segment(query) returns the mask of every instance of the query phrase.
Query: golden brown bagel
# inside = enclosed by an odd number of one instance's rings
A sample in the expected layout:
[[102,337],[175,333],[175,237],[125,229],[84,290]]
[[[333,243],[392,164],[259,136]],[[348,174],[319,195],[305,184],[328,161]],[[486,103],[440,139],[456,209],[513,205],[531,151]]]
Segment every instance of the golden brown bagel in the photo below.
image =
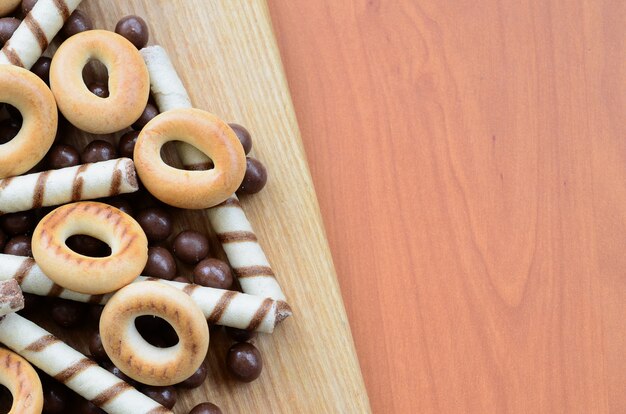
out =
[[9,390],[13,397],[13,403],[8,414],[41,414],[43,407],[43,394],[42,385],[39,377],[31,365],[24,359],[18,355],[6,349],[0,348],[0,384],[5,386]]
[[[135,165],[142,182],[151,194],[163,202],[180,208],[195,209],[209,208],[222,202],[236,191],[243,179],[246,167],[245,153],[241,144],[234,132],[227,124],[216,116],[205,111],[190,108],[171,110],[157,115],[141,131],[134,150]],[[188,171],[175,168],[166,164],[161,157],[161,149],[165,143],[176,140],[184,142],[197,148],[212,160],[214,166],[211,170],[197,171]]]
[[[106,204],[97,202],[79,202],[62,206],[54,210],[41,220],[34,231],[32,239],[32,248],[33,256],[44,273],[57,284],[65,288],[87,294],[102,294],[114,291],[126,285],[138,277],[146,265],[148,246],[147,239],[140,225],[130,216],[118,209]],[[82,255],[71,250],[65,242],[70,236],[79,234],[89,235],[107,243],[111,249],[111,255],[106,257],[91,257]]]
[[[137,49],[125,38],[113,32],[101,30],[90,30],[75,35],[63,42],[53,57],[50,70],[50,85],[60,110],[73,125],[88,132],[98,134],[117,132],[129,126],[139,118],[145,108],[149,94],[149,75],[145,64]],[[109,78],[108,83],[109,97],[101,98],[92,93],[84,83],[82,72],[86,64],[93,59],[98,60],[106,66]]]
[[0,65],[0,102],[5,102],[17,108],[21,113],[23,120],[21,129],[13,139],[4,144],[0,144],[0,178],[18,175],[26,172],[36,165],[45,155],[51,146],[55,138],[57,127],[57,109],[54,97],[45,83],[37,76],[25,69],[9,65]]
[[[144,384],[163,386],[179,383],[192,375],[202,363],[208,350],[209,338],[208,326],[202,311],[188,295],[177,289],[154,281],[146,281],[129,285],[115,293],[106,305],[102,313],[99,327],[103,346],[111,361],[123,372],[130,377]],[[174,329],[180,341],[170,348],[159,348],[150,344],[140,335],[135,326],[135,318],[143,315],[154,315],[166,320]]]

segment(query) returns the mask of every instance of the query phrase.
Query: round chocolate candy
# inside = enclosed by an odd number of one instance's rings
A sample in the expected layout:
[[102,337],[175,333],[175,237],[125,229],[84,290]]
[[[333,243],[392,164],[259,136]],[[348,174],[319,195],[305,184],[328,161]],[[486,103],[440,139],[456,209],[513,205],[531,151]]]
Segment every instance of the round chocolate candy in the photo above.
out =
[[85,399],[81,398],[76,405],[76,412],[79,414],[106,414],[106,412],[91,402]]
[[37,0],[22,0],[21,9],[23,17],[24,16],[26,16],[32,9],[37,2]]
[[144,231],[149,241],[154,242],[162,241],[168,238],[172,232],[173,226],[171,215],[164,209],[156,207],[152,207],[143,210],[138,213],[136,219]]
[[116,196],[110,198],[105,201],[108,204],[117,208],[123,212],[127,214],[132,216],[134,212],[132,205],[128,200],[120,196]]
[[79,326],[82,322],[85,311],[85,305],[81,303],[62,299],[58,299],[53,302],[51,312],[52,318],[57,325],[67,328],[71,328]]
[[176,276],[177,269],[175,260],[170,251],[162,247],[149,247],[148,252],[148,261],[142,274],[146,276],[150,276],[164,279],[171,280]]
[[10,213],[0,216],[0,226],[5,233],[12,236],[15,235],[21,235],[26,234],[32,231],[36,224],[36,218],[33,210],[20,212]]
[[233,130],[237,136],[241,143],[244,149],[245,154],[247,154],[251,151],[252,147],[252,141],[251,136],[247,129],[240,125],[235,123],[231,123],[227,125],[229,125]]
[[257,336],[257,332],[247,330],[230,327],[226,327],[225,331],[232,339],[238,342],[245,342],[249,341]]
[[246,157],[246,170],[243,181],[237,191],[238,194],[254,194],[259,192],[263,189],[267,182],[267,170],[261,162],[254,158],[250,157]]
[[108,361],[103,361],[101,364],[102,367],[117,377],[129,384],[135,387],[137,387],[138,383],[134,380],[129,377],[125,374],[117,367],[112,363]]
[[189,264],[196,264],[207,256],[209,252],[209,242],[206,236],[196,231],[190,230],[185,230],[178,234],[174,240],[173,245],[173,253],[182,261]]
[[34,311],[34,310],[38,309],[41,304],[42,304],[43,298],[43,297],[36,295],[27,293],[23,293],[24,299],[24,307],[23,311],[28,312]]
[[208,258],[199,262],[195,267],[193,271],[193,277],[194,283],[202,286],[222,289],[226,289],[230,288],[233,282],[233,276],[229,265],[221,260],[213,258]]
[[81,154],[81,159],[83,163],[92,163],[114,159],[117,157],[116,149],[112,144],[107,141],[99,140],[94,140],[86,146]]
[[71,398],[69,391],[64,385],[55,381],[49,380],[43,382],[43,395],[44,399],[43,408],[43,413],[50,414],[63,414],[68,412],[68,403]]
[[190,283],[190,281],[187,277],[183,276],[177,276],[177,277],[173,279],[173,281],[181,283]]
[[177,399],[177,393],[176,389],[172,386],[144,386],[140,389],[145,395],[167,408],[172,409],[176,403]]
[[93,94],[101,98],[107,98],[109,95],[108,85],[104,83],[95,81],[88,84],[87,87]]
[[8,236],[6,235],[2,229],[0,229],[0,251],[3,250],[5,245],[8,240]]
[[77,149],[70,145],[62,144],[55,144],[49,151],[46,157],[47,165],[49,169],[58,169],[75,166],[80,164],[80,154]]
[[226,365],[227,369],[232,376],[238,380],[244,382],[250,382],[258,378],[261,373],[263,365],[261,354],[256,347],[249,343],[244,342],[234,344],[229,350],[226,357]]
[[133,158],[134,149],[139,133],[138,131],[130,131],[121,136],[119,141],[118,148],[118,152],[121,157]]
[[99,325],[100,318],[104,307],[103,305],[92,305],[89,307],[88,314],[88,318],[90,322],[91,323],[97,326]]
[[206,379],[208,371],[206,366],[203,362],[193,375],[188,378],[184,381],[177,385],[183,388],[196,388],[203,384]]
[[91,337],[89,344],[89,351],[91,355],[95,360],[102,361],[108,361],[109,357],[103,347],[101,338],[99,332],[95,332]]
[[42,56],[35,62],[31,68],[31,71],[35,74],[47,84],[49,85],[49,76],[51,61],[52,59],[46,56]]
[[94,26],[92,21],[90,17],[84,12],[80,10],[75,10],[66,21],[61,30],[61,34],[66,38],[68,38],[76,34],[89,30],[93,30]]
[[222,414],[222,412],[220,408],[214,404],[207,402],[198,405],[193,408],[192,409],[189,413],[190,414]]
[[129,40],[138,50],[146,46],[149,38],[149,32],[147,24],[141,17],[134,15],[130,15],[122,18],[116,25],[115,32]]
[[3,252],[6,254],[21,256],[32,257],[31,238],[30,236],[20,235],[12,238],[7,241],[4,247]]
[[10,39],[12,35],[21,23],[21,20],[11,17],[0,18],[0,48]]
[[139,131],[150,121],[159,114],[158,108],[152,103],[148,102],[143,112],[139,118],[135,122],[132,126],[133,129]]

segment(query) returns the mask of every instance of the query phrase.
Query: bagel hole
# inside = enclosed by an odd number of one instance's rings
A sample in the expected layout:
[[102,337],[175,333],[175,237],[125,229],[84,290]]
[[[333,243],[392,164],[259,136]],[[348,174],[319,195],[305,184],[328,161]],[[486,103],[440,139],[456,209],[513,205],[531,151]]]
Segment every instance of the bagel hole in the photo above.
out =
[[[178,169],[185,169],[177,154],[176,147],[177,143],[184,143],[181,141],[169,141],[162,146],[160,154],[162,159],[165,163],[171,167]],[[206,164],[198,164],[194,166],[193,170],[210,170],[215,167],[210,159]]]
[[22,126],[22,116],[20,111],[15,107],[7,103],[0,103],[0,145],[11,141],[19,132]]
[[13,403],[13,397],[11,393],[6,386],[0,384],[0,413],[9,413],[12,407]]
[[159,317],[150,315],[144,315],[136,318],[135,321],[135,326],[137,330],[144,339],[147,342],[156,347],[161,348],[166,348],[174,346],[180,341],[174,329],[167,321]]
[[[109,79],[107,67],[100,61],[96,59],[90,59],[83,68],[82,74],[84,83],[93,94],[102,98],[105,98],[109,96],[109,90],[108,86]],[[98,92],[95,91],[97,87]]]
[[74,252],[84,256],[93,257],[107,257],[111,255],[111,249],[108,244],[98,239],[88,235],[78,234],[69,237],[65,243]]

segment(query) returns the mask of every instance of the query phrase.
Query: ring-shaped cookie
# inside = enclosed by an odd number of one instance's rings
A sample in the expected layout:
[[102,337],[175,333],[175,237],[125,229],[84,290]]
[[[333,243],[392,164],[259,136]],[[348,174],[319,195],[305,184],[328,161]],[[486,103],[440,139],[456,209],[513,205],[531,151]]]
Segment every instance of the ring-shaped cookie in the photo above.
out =
[[9,414],[41,414],[43,407],[43,394],[42,385],[39,376],[31,365],[22,357],[6,349],[0,348],[0,384],[5,386],[10,392],[13,398],[13,402]]
[[13,12],[21,2],[21,0],[0,0],[0,18],[3,17],[7,16]]
[[[223,121],[213,114],[197,109],[175,109],[157,115],[141,131],[134,150],[134,159],[137,172],[148,191],[162,202],[181,208],[200,209],[212,207],[224,201],[235,192],[242,182],[246,168],[245,153],[233,130]],[[174,168],[165,163],[161,156],[161,149],[165,143],[175,140],[181,141],[196,147],[212,160],[214,167],[210,170],[190,171]]]
[[[130,377],[144,384],[160,386],[172,385],[183,381],[192,375],[202,363],[208,350],[209,334],[207,322],[200,308],[187,294],[175,288],[154,281],[147,281],[129,285],[115,293],[105,306],[101,316],[99,328],[103,346],[111,361],[123,372]],[[145,315],[157,316],[168,322],[173,328],[178,336],[179,341],[176,345],[166,348],[155,347],[146,341],[136,329],[135,318]]]
[[[140,275],[147,262],[148,241],[145,234],[140,226],[132,217],[118,209],[107,204],[96,202],[79,202],[59,207],[44,217],[37,226],[32,237],[32,253],[38,265],[49,278],[62,287],[86,294],[102,294],[114,291],[128,284]],[[68,248],[66,241],[69,237],[78,234],[88,235],[101,240],[109,245],[112,254],[105,257],[92,257],[82,255]]]
[[45,155],[54,141],[57,129],[58,114],[54,97],[45,83],[38,77],[26,69],[9,65],[0,65],[0,102],[8,103],[20,111],[23,119],[21,128],[17,135],[10,141],[0,145],[0,178],[18,175],[26,172],[36,165]]
[[[101,30],[90,30],[75,35],[63,42],[53,57],[50,69],[50,85],[60,110],[67,119],[78,128],[91,133],[100,134],[116,132],[128,127],[138,119],[144,110],[149,96],[149,77],[146,65],[135,46],[123,37],[113,32]],[[109,97],[101,98],[92,93],[84,83],[82,72],[86,64],[93,59],[98,60],[106,66],[109,78],[108,83]]]

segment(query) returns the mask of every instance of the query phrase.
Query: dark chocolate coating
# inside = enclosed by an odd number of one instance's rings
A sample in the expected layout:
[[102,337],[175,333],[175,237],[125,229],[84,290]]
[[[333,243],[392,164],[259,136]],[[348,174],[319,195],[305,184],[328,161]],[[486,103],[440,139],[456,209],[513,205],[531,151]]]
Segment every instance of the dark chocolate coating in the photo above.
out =
[[81,153],[81,157],[82,163],[92,163],[96,162],[105,161],[117,158],[117,153],[115,148],[112,144],[107,141],[99,140],[94,140],[87,145]]
[[173,245],[173,253],[182,261],[189,264],[194,264],[207,257],[209,250],[209,243],[207,237],[200,233],[192,230],[185,230],[178,234],[174,240]]
[[4,46],[4,45],[10,38],[22,21],[13,17],[4,17],[0,19],[0,48]]
[[134,210],[131,203],[127,199],[120,196],[115,196],[105,200],[104,202],[117,208],[128,215],[133,216]]
[[149,38],[149,32],[147,24],[141,17],[134,15],[130,15],[124,17],[118,21],[115,28],[115,32],[129,40],[138,50],[146,46]]
[[68,412],[68,403],[71,398],[68,388],[63,385],[62,384],[52,380],[43,381],[43,397],[44,395],[43,413],[48,414],[63,414]]
[[8,236],[6,235],[2,229],[0,229],[0,251],[3,250],[5,245],[8,240]]
[[108,361],[109,358],[104,349],[99,332],[95,332],[90,338],[89,347],[89,351],[93,359],[100,361]]
[[55,144],[49,151],[46,157],[46,162],[49,169],[58,169],[75,166],[80,164],[80,154],[77,149],[70,145],[62,144]]
[[137,387],[138,383],[134,380],[129,377],[125,374],[117,367],[112,363],[108,361],[105,361],[101,363],[102,367],[122,380],[126,382],[134,387]]
[[152,103],[148,102],[144,110],[139,118],[135,122],[132,126],[133,129],[139,131],[150,121],[159,114],[158,108]]
[[164,279],[171,280],[176,276],[177,269],[175,260],[170,251],[162,247],[149,247],[148,252],[148,261],[142,274],[146,276],[150,276]]
[[109,95],[108,85],[106,83],[100,82],[95,81],[88,84],[87,83],[87,88],[95,95],[101,98],[107,98]]
[[246,157],[246,170],[243,181],[237,191],[238,194],[254,194],[259,192],[263,189],[267,182],[267,170],[261,162],[254,158],[250,157]]
[[262,372],[263,364],[261,355],[257,348],[251,344],[246,342],[234,344],[229,350],[226,357],[226,366],[229,373],[236,379],[243,382],[250,382],[258,378]]
[[21,9],[23,17],[24,16],[26,16],[32,9],[37,2],[37,0],[22,0]]
[[247,129],[239,124],[232,123],[227,124],[232,128],[235,133],[240,141],[243,147],[246,155],[250,152],[252,148],[252,141],[251,136]]
[[119,141],[118,148],[118,152],[120,157],[133,158],[134,149],[139,133],[138,131],[130,131],[121,136]]
[[0,144],[6,143],[13,139],[20,131],[20,126],[11,120],[7,119],[0,122]]
[[68,300],[58,299],[53,302],[51,312],[53,321],[60,326],[67,328],[73,328],[79,326],[82,322],[86,309],[85,304]]
[[195,267],[193,271],[193,277],[194,283],[202,286],[222,289],[226,289],[230,288],[233,282],[233,276],[229,265],[221,260],[213,258],[208,258],[199,262]]
[[70,16],[61,29],[61,33],[66,39],[76,34],[89,30],[93,30],[94,26],[92,20],[86,13],[81,10],[75,10]]
[[20,235],[14,237],[10,239],[6,243],[3,252],[6,254],[21,256],[32,257],[31,240],[31,236]]
[[196,388],[203,384],[206,379],[208,371],[206,366],[203,362],[198,369],[188,378],[182,382],[177,385],[183,388]]
[[111,255],[111,249],[107,244],[93,237],[86,235],[72,235],[66,241],[66,245],[75,252],[85,256],[96,257],[105,257]]
[[177,399],[177,393],[176,389],[172,386],[144,386],[140,389],[145,395],[169,409],[172,409],[176,403]]
[[158,207],[151,207],[143,210],[138,213],[136,219],[144,231],[149,241],[154,242],[162,241],[168,238],[172,232],[173,228],[172,217],[166,210]]
[[189,412],[189,414],[222,414],[222,410],[217,406],[214,404],[207,402],[198,405],[193,408]]
[[243,329],[234,328],[230,327],[226,327],[225,330],[228,335],[234,340],[238,342],[245,342],[249,341],[257,336],[257,332]]
[[90,307],[89,305],[88,316],[89,322],[93,324],[98,328],[99,324],[100,319],[104,306],[100,305],[91,305]]
[[30,70],[35,74],[47,84],[49,85],[49,75],[51,62],[51,58],[45,56],[41,56],[33,65]]
[[106,412],[89,401],[86,400],[81,398],[80,401],[77,402],[76,407],[76,412],[79,414],[106,414]]
[[189,279],[187,277],[183,276],[177,276],[177,277],[173,279],[173,281],[183,283],[191,283]]
[[12,236],[30,233],[36,227],[36,218],[34,210],[20,212],[10,213],[0,216],[0,226],[5,233]]

